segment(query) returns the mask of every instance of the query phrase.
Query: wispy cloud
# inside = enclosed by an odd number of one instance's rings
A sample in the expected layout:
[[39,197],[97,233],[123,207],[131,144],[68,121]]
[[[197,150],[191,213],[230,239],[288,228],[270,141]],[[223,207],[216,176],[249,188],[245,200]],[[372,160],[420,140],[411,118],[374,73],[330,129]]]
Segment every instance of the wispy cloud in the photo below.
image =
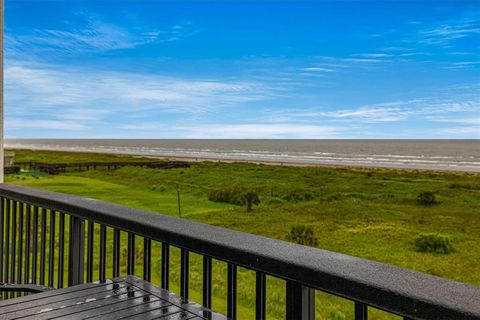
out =
[[313,122],[317,121],[326,122],[359,123],[369,124],[400,122],[404,121],[419,120],[430,122],[442,122],[463,125],[471,125],[479,123],[480,115],[480,101],[473,96],[458,94],[453,97],[442,95],[439,92],[440,97],[430,98],[422,98],[399,101],[393,101],[366,105],[353,108],[338,108],[334,111],[325,111],[325,108],[315,108],[311,109],[305,108],[301,110],[284,110],[271,115],[269,119],[273,122],[277,121],[281,122],[286,121]]
[[476,34],[480,34],[480,28],[477,20],[469,20],[461,22],[454,24],[446,24],[436,27],[420,30],[419,33],[420,37],[419,42],[421,43],[435,45],[445,45],[449,43],[454,40],[465,38]]
[[187,35],[192,34],[191,26],[191,22],[186,22],[170,26],[163,29],[148,29],[145,27],[128,28],[128,27],[106,22],[94,16],[90,16],[83,14],[80,16],[84,21],[83,25],[72,27],[66,24],[64,29],[37,29],[29,30],[24,32],[16,31],[15,34],[6,27],[5,44],[5,48],[7,53],[7,57],[14,58],[19,55],[31,55],[37,53],[44,53],[50,51],[58,54],[62,52],[67,53],[82,53],[89,52],[98,53],[125,49],[129,49],[155,42],[167,42],[179,40]]
[[[87,124],[93,121],[106,120],[114,114],[118,117],[126,115],[148,117],[155,113],[157,117],[162,113],[194,115],[209,111],[244,105],[250,102],[262,101],[279,94],[280,89],[261,82],[241,80],[207,79],[194,79],[160,75],[122,72],[112,72],[84,69],[66,68],[62,66],[39,65],[33,66],[10,62],[5,70],[6,80],[6,103],[7,115],[15,115],[44,120],[46,114],[50,115],[49,120],[77,121],[81,124]],[[7,128],[18,128],[18,122],[13,122],[16,126],[12,126],[7,117]]]
[[374,122],[396,122],[401,121],[407,119],[412,112],[410,111],[404,110],[398,107],[378,106],[369,106],[356,109],[351,109],[341,110],[330,112],[324,112],[319,115],[329,118],[353,120],[353,119],[371,123]]
[[[292,124],[250,123],[245,123],[241,124],[198,124],[190,126],[177,126],[175,129],[182,138],[228,138],[233,139],[286,138],[331,138],[338,137],[346,128],[339,126],[306,125]],[[139,134],[143,134],[143,132],[151,133],[153,132],[157,133],[165,131],[166,127],[164,123],[141,123],[143,124],[126,125],[122,128],[126,130],[132,130]]]
[[307,67],[302,69],[305,71],[316,72],[331,72],[336,71],[330,68],[318,67]]
[[449,52],[448,54],[456,56],[469,56],[474,54],[471,52],[459,51],[455,51],[453,52]]
[[456,71],[459,71],[467,69],[478,66],[480,65],[480,61],[462,61],[460,62],[455,62],[449,63],[445,66],[442,68],[447,69],[448,69]]
[[415,112],[407,107],[420,102],[422,100],[410,100],[408,101],[399,101],[374,104],[348,109],[340,109],[333,111],[317,111],[313,110],[309,112],[301,112],[296,114],[297,117],[305,117],[311,119],[315,117],[320,118],[346,121],[350,121],[370,123],[391,122],[396,122],[405,120]]
[[443,134],[449,136],[460,136],[464,137],[467,136],[470,138],[476,139],[480,139],[480,130],[479,126],[458,126],[460,127],[455,127],[443,128],[439,130],[439,134]]
[[74,121],[55,120],[30,119],[27,121],[21,118],[8,118],[8,121],[6,121],[6,126],[8,126],[8,130],[29,129],[40,129],[57,130],[76,131],[88,129],[88,126]]
[[394,56],[392,54],[380,53],[363,53],[361,54],[355,54],[352,56],[367,58],[386,58]]
[[480,131],[480,109],[478,113],[476,116],[474,115],[470,117],[460,117],[462,118],[449,116],[450,117],[440,116],[427,116],[426,119],[430,121],[454,124],[469,125],[473,125],[477,126]]

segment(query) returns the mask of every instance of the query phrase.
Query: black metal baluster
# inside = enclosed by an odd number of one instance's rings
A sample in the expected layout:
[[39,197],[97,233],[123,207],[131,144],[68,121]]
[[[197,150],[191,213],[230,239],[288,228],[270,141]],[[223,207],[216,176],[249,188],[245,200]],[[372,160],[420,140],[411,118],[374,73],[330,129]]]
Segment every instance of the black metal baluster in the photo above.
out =
[[87,283],[92,282],[93,280],[93,270],[94,248],[94,222],[92,221],[88,221],[88,225],[87,248]]
[[367,320],[368,318],[367,313],[368,307],[366,304],[359,302],[355,301],[355,320]]
[[10,232],[10,219],[11,215],[10,206],[10,201],[9,199],[5,199],[5,235],[5,262],[4,266],[5,266],[3,282],[8,282],[9,280],[9,264]]
[[120,230],[116,229],[114,229],[113,234],[114,239],[113,240],[113,277],[118,277],[120,273]]
[[84,248],[85,240],[85,229],[84,220],[81,219],[74,216],[70,216],[69,248],[68,273],[68,285],[71,286],[85,283],[84,282],[84,258],[85,252]]
[[54,286],[54,269],[55,247],[55,220],[56,212],[52,210],[50,210],[50,235],[49,239],[50,243],[49,252],[49,286],[52,287]]
[[105,283],[106,279],[106,236],[107,238],[106,231],[106,226],[101,224],[100,229],[100,247],[99,268],[100,268],[99,273],[100,281]]
[[40,264],[40,283],[41,285],[45,285],[45,278],[46,256],[46,230],[47,226],[46,217],[47,214],[45,209],[41,208],[40,210],[41,216],[41,243]]
[[18,237],[18,241],[17,268],[17,283],[22,284],[22,280],[23,274],[22,275],[23,259],[23,234],[24,234],[23,230],[24,210],[25,204],[19,202],[18,207]]
[[38,215],[39,211],[38,207],[34,207],[33,226],[33,237],[32,250],[33,248],[32,257],[32,283],[35,284],[37,283],[37,268],[38,246]]
[[147,281],[151,281],[151,239],[147,238],[144,238],[144,247],[143,258],[144,256],[143,263],[143,279]]
[[301,285],[301,284],[291,281],[287,281],[286,286],[286,319],[297,320],[315,320],[315,291],[312,289]]
[[[4,258],[3,254],[4,238],[4,226],[5,228],[4,219],[4,215],[5,217],[4,210],[4,198],[0,198],[0,282],[4,282],[3,279],[4,274],[2,273],[4,272],[3,268]],[[2,298],[1,294],[0,293],[0,298]]]
[[128,233],[128,243],[127,254],[128,254],[127,261],[127,274],[130,275],[134,275],[135,273],[135,235],[132,233]]
[[203,306],[210,309],[212,304],[212,258],[208,256],[203,256]]
[[60,219],[59,224],[59,241],[58,268],[58,282],[57,286],[58,288],[62,288],[63,287],[64,279],[64,257],[65,227],[65,213],[62,212],[58,214]]
[[181,251],[181,264],[180,285],[180,294],[184,301],[188,301],[189,295],[189,254],[188,250],[182,248]]
[[257,271],[256,274],[256,320],[265,320],[266,318],[266,277],[265,273]]
[[237,318],[237,266],[232,264],[228,264],[227,271],[227,318],[234,320]]
[[10,283],[16,283],[16,276],[15,272],[16,272],[15,266],[16,248],[16,241],[17,221],[17,212],[18,204],[17,202],[13,202],[12,209],[12,229],[11,234],[12,232],[11,251],[11,272]]
[[167,243],[162,243],[162,259],[161,264],[162,262],[161,273],[161,287],[166,290],[169,290],[169,269],[170,263],[169,259],[170,255],[170,247]]
[[26,228],[25,226],[26,233],[25,250],[25,254],[24,279],[25,283],[31,283],[30,274],[30,255],[31,233],[31,205],[27,205],[26,208]]

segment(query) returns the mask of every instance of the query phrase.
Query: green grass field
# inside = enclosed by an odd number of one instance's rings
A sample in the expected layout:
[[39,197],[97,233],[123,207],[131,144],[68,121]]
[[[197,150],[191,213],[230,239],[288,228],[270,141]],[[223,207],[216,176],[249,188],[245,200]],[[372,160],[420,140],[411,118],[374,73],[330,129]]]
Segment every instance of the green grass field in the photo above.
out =
[[[178,217],[176,185],[180,186],[182,217],[223,227],[284,240],[293,225],[304,225],[313,229],[320,248],[387,263],[475,285],[480,284],[480,175],[474,174],[389,169],[279,166],[238,163],[193,162],[191,168],[166,170],[126,167],[113,171],[100,170],[68,173],[55,176],[35,173],[24,173],[7,176],[5,181],[22,185],[90,197]],[[137,158],[108,155],[16,150],[16,161],[74,162],[83,161],[126,161]],[[248,214],[243,206],[209,201],[209,194],[214,190],[228,189],[238,187],[257,192],[262,202]],[[352,319],[352,303],[320,293],[317,297],[318,319]],[[421,233],[437,233],[448,236],[455,250],[452,254],[419,253],[414,250],[413,239]],[[239,302],[242,319],[252,318],[253,272],[241,271],[239,275]],[[272,319],[283,319],[284,284],[279,281],[269,281],[269,314]],[[215,274],[215,309],[224,311],[225,266],[219,262]],[[200,260],[192,257],[192,299],[201,301],[200,291],[201,271]],[[421,191],[432,191],[438,202],[430,206],[420,205],[416,199]],[[371,319],[391,319],[381,312],[374,312]],[[309,195],[296,201],[292,195]],[[174,271],[171,278],[176,281],[179,275]],[[154,280],[158,275],[159,268],[154,268]]]

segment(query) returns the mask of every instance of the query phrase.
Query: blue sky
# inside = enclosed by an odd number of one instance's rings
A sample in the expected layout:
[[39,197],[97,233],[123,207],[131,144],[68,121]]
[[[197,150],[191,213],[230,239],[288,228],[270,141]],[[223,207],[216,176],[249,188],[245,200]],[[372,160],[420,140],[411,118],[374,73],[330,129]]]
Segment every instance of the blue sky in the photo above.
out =
[[5,125],[7,138],[342,138],[480,138],[480,6],[478,1],[407,1],[403,2],[345,1],[188,1],[48,1],[6,0],[5,21]]

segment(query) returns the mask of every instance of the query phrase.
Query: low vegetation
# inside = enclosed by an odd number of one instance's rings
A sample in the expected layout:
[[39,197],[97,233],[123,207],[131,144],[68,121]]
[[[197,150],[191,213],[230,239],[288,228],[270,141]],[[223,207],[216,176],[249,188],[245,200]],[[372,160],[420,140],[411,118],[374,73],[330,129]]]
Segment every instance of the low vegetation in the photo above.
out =
[[430,191],[424,191],[420,193],[419,193],[417,197],[417,199],[418,203],[425,206],[429,206],[435,204],[436,202],[436,198],[434,193]]
[[313,200],[314,198],[314,193],[308,190],[300,189],[296,188],[292,188],[292,189],[287,190],[285,194],[283,195],[283,199],[290,202],[297,202]]
[[286,240],[299,244],[308,246],[317,247],[318,243],[318,239],[315,237],[314,232],[312,227],[308,227],[304,225],[296,225],[291,228],[290,232],[286,235]]
[[208,198],[210,201],[227,203],[242,206],[244,206],[246,211],[250,213],[253,209],[253,205],[258,206],[260,203],[260,199],[258,193],[253,190],[248,190],[244,188],[238,187],[233,188],[225,187],[220,189],[213,189],[208,191]]
[[[101,170],[69,173],[52,176],[39,173],[24,173],[5,177],[7,182],[94,198],[170,215],[178,216],[177,183],[180,187],[182,217],[214,225],[283,240],[313,243],[317,247],[407,268],[475,285],[480,285],[480,250],[471,249],[480,247],[480,176],[475,174],[387,169],[277,166],[240,163],[206,162],[193,163],[190,168],[163,170],[133,167],[126,167],[112,171]],[[317,293],[318,319],[353,319],[353,310],[351,302],[322,293]],[[241,319],[251,319],[255,303],[251,293],[255,291],[255,273],[239,269],[239,310]],[[111,156],[77,153],[35,152],[18,150],[16,154],[17,161],[33,160],[51,162],[59,159],[63,162],[84,159],[100,161]],[[267,314],[269,319],[283,319],[285,286],[282,281],[269,278],[267,292],[268,307]],[[226,267],[220,263],[214,269],[214,309],[224,312],[225,303]],[[192,300],[201,301],[201,260],[193,255],[191,263]],[[415,235],[448,235],[448,241],[428,240],[426,247],[443,248],[433,250],[448,251],[452,254],[428,253],[430,249],[416,250]],[[245,192],[254,192],[260,202],[251,200],[254,214],[245,214],[247,201],[239,196]],[[180,259],[172,253],[172,289],[177,290],[179,275],[176,265]],[[376,310],[369,311],[369,320],[397,319]],[[416,201],[424,191],[433,192],[434,200],[426,205]],[[160,266],[153,266],[153,281],[158,283]],[[138,158],[122,157],[124,161]]]
[[414,238],[414,247],[417,252],[425,253],[444,254],[449,254],[454,252],[454,249],[450,242],[449,238],[447,236],[433,233],[428,233],[424,234],[420,234]]

